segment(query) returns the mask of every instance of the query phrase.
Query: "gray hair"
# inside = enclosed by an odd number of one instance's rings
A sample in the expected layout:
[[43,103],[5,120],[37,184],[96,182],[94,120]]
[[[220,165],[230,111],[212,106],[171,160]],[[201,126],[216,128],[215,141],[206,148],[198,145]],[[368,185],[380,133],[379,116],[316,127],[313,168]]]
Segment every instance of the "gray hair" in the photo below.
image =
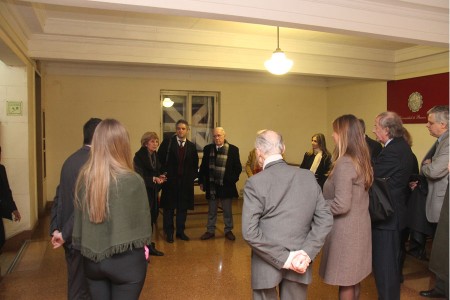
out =
[[377,117],[379,125],[384,128],[388,128],[388,132],[389,138],[394,138],[403,137],[404,135],[404,129],[402,121],[399,115],[394,112],[388,111],[386,112],[380,113]]
[[265,155],[282,154],[284,150],[284,144],[283,140],[282,135],[272,130],[262,130],[258,131],[255,143],[255,148],[262,152]]
[[427,114],[434,114],[436,122],[443,123],[444,123],[446,128],[448,129],[449,113],[449,106],[447,105],[437,105],[439,106],[435,106],[428,111]]
[[217,130],[221,132],[222,133],[224,134],[222,135],[226,135],[226,133],[223,127],[215,127],[214,130]]

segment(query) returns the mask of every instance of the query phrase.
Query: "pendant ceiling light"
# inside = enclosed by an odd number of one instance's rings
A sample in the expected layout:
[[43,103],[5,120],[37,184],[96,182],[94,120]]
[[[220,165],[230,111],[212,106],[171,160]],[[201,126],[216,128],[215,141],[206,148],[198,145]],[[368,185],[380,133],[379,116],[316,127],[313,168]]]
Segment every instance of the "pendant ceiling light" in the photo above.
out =
[[285,74],[291,69],[293,65],[293,61],[289,59],[287,59],[283,51],[280,49],[279,44],[279,27],[277,27],[277,47],[275,51],[273,53],[271,58],[264,63],[265,66],[268,71],[273,74],[277,75],[281,75]]

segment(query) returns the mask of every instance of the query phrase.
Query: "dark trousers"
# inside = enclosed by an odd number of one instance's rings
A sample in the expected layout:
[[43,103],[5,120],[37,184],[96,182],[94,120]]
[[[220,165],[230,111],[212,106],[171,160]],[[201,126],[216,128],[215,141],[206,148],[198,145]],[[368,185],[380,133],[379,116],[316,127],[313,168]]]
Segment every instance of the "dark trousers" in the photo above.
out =
[[138,300],[145,280],[147,269],[147,264],[143,248],[134,248],[123,253],[117,254],[96,263],[87,258],[83,259],[84,266],[88,284],[92,299],[99,300],[104,300],[108,299],[115,300]]
[[446,296],[448,300],[449,294],[449,290],[448,281],[447,283],[442,279],[440,277],[436,276],[436,281],[434,289],[435,290],[440,293],[446,295]]
[[426,234],[413,230],[410,231],[409,244],[409,252],[413,255],[417,257],[424,257],[426,256],[425,252],[426,240]]
[[224,228],[225,233],[232,231],[233,227],[232,204],[232,198],[221,198],[223,199],[208,200],[208,214],[207,231],[211,233],[215,233],[217,218],[218,202],[221,201],[222,205],[223,212]]
[[[177,182],[176,209],[176,234],[180,234],[184,233],[187,216],[187,209],[182,208],[183,194],[182,178],[178,178]],[[163,228],[164,232],[168,235],[173,235],[174,231],[174,224],[173,220],[175,213],[175,209],[169,208],[163,208]]]
[[[174,220],[175,210],[173,209],[164,209],[163,212],[163,226],[164,232],[168,235],[173,235],[174,231],[174,223],[173,218]],[[176,233],[179,234],[184,233],[186,220],[187,218],[187,210],[180,209],[176,209]]]
[[396,300],[400,299],[400,277],[401,273],[400,266],[400,257],[401,241],[400,232],[396,230],[385,230],[373,228],[372,231],[372,254],[373,272],[378,293],[378,299],[385,300]]
[[79,250],[74,249],[70,246],[71,247],[64,247],[67,267],[68,287],[68,299],[71,300],[87,299],[91,299],[88,287],[86,278],[84,273],[84,269],[82,256]]

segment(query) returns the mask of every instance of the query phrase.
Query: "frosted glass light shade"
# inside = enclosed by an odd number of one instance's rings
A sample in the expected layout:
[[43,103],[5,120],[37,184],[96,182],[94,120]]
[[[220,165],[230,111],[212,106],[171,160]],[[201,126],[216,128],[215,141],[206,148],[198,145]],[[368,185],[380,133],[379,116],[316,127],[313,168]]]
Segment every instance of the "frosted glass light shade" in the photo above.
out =
[[281,75],[285,74],[291,69],[293,65],[293,61],[289,59],[287,59],[284,53],[281,49],[277,48],[273,53],[271,59],[267,60],[264,64],[267,70],[271,73],[277,75]]
[[167,108],[172,107],[174,103],[170,98],[166,97],[167,98],[164,98],[163,102],[163,106]]

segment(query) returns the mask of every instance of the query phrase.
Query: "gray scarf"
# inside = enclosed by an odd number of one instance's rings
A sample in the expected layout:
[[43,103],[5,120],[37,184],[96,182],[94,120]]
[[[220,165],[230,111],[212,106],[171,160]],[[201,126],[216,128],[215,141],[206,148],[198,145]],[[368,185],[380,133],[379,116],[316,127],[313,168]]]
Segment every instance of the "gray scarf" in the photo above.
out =
[[223,180],[225,172],[225,168],[228,156],[229,144],[225,141],[223,146],[217,150],[217,155],[215,150],[216,146],[211,147],[210,155],[209,160],[209,170],[210,192],[210,196],[213,201],[216,197],[216,185],[223,186]]

